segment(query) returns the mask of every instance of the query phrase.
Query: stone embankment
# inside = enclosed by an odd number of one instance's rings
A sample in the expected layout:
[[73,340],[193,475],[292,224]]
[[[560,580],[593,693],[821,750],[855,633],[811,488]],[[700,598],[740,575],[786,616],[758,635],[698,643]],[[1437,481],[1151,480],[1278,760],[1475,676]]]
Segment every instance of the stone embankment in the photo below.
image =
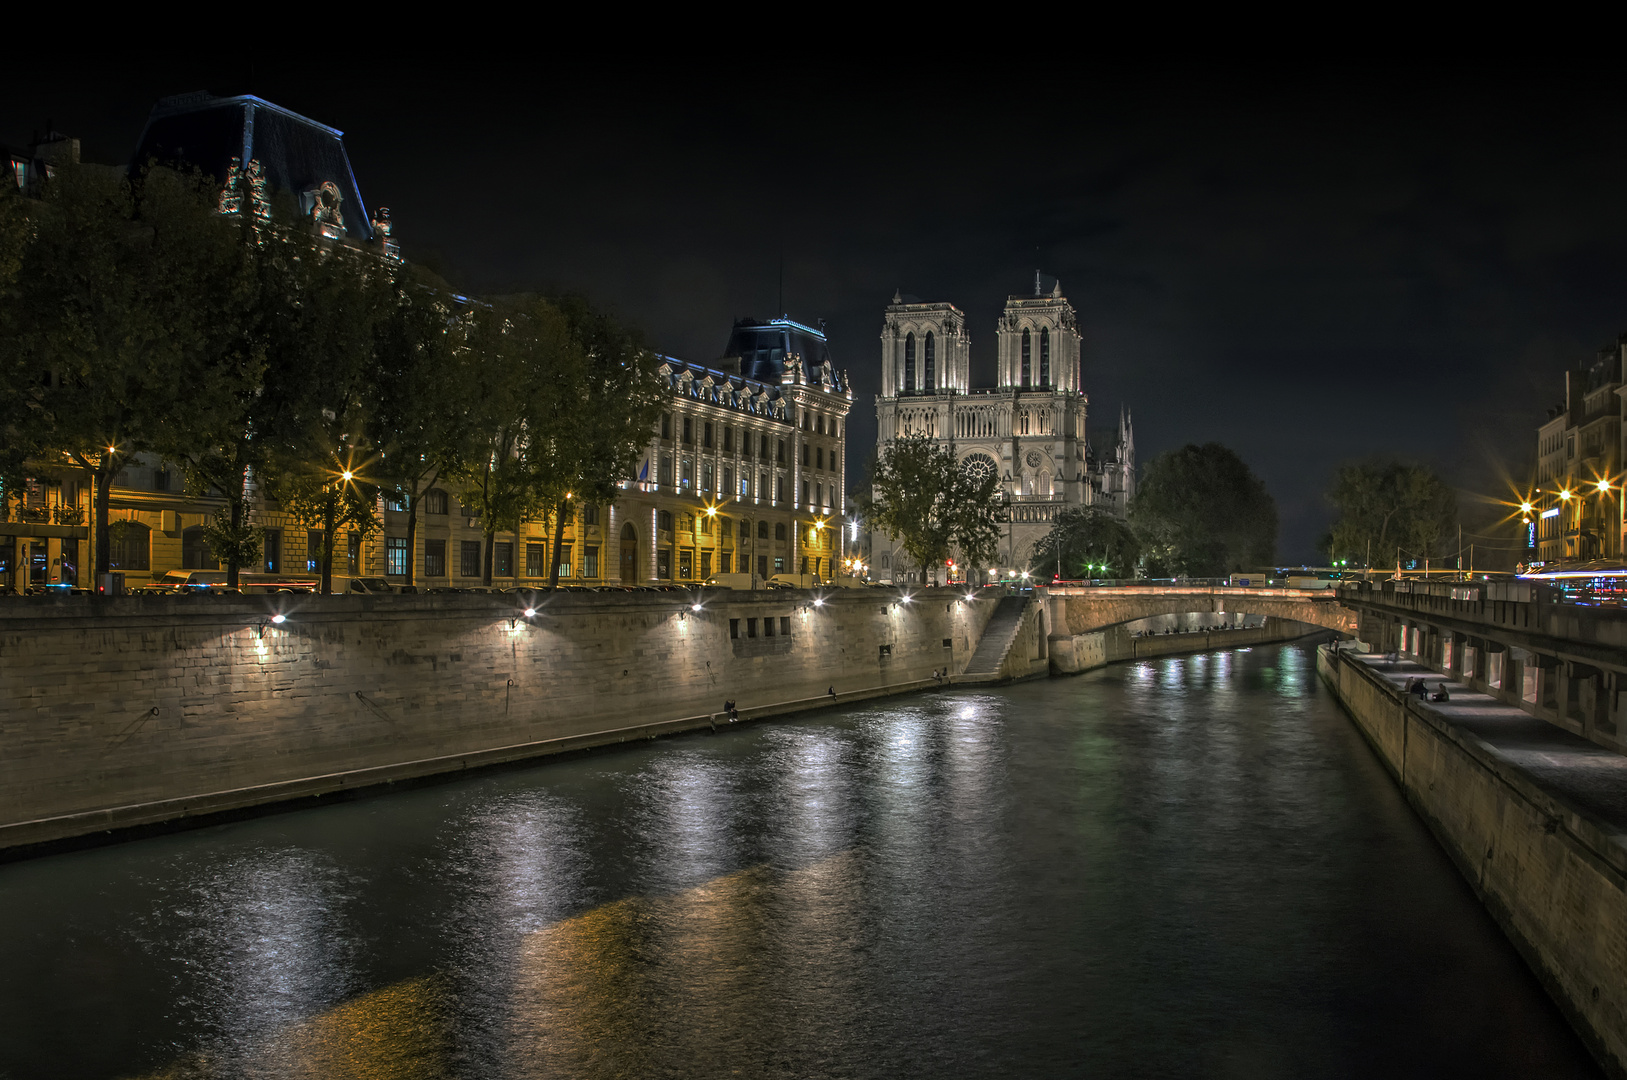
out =
[[686,593],[558,593],[528,619],[510,596],[15,598],[0,602],[0,851],[19,852],[38,844],[715,725],[727,698],[748,719],[935,685],[934,671],[960,672],[973,654],[999,597],[969,600],[957,589],[927,589],[906,600],[895,591],[707,593],[698,612]]
[[[1323,647],[1317,667],[1415,807],[1598,1058],[1614,1076],[1627,1076],[1627,759],[1493,697],[1469,689],[1409,659],[1386,659]],[[1421,677],[1432,692],[1445,682],[1451,695],[1448,702],[1428,702],[1406,693],[1406,682]]]

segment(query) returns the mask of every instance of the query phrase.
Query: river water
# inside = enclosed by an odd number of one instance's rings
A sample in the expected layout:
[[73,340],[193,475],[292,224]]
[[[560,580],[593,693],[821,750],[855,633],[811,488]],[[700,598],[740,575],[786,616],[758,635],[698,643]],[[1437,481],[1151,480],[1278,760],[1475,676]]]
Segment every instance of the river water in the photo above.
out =
[[1599,1076],[1583,1048],[1316,677],[1311,647],[1292,645],[1123,664],[1078,678],[931,693],[593,754],[350,802],[0,867],[0,1077],[1212,1077]]

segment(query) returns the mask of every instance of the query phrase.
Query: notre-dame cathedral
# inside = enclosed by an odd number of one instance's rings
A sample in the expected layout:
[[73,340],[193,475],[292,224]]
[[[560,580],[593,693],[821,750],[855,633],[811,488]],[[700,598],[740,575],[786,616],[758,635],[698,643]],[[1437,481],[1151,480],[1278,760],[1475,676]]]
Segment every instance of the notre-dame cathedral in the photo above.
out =
[[[1086,426],[1088,401],[1080,376],[1080,338],[1075,310],[1062,294],[1059,281],[1046,293],[1037,273],[1033,295],[1010,295],[997,328],[998,377],[993,388],[970,385],[970,341],[964,313],[948,302],[924,302],[897,293],[886,310],[882,341],[882,389],[877,399],[878,452],[896,437],[922,434],[955,451],[964,467],[982,475],[998,474],[1011,511],[997,555],[1000,575],[1028,570],[1033,548],[1065,506],[1096,506],[1123,518],[1135,489],[1134,431],[1128,411],[1121,408],[1116,430],[1094,432]],[[923,580],[921,568],[911,565],[901,546],[878,532],[872,536],[872,576],[899,582]]]

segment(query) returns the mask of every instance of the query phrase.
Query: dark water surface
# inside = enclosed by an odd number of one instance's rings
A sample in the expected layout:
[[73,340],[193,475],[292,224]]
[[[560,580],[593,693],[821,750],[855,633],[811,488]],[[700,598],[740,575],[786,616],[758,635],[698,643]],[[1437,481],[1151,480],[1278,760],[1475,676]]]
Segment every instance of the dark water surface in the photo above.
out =
[[1139,662],[1072,679],[909,697],[709,735],[681,738],[343,804],[0,867],[0,1077],[354,1077],[788,1076],[1555,1077],[1599,1075],[1575,1037],[1323,687],[1306,645]]

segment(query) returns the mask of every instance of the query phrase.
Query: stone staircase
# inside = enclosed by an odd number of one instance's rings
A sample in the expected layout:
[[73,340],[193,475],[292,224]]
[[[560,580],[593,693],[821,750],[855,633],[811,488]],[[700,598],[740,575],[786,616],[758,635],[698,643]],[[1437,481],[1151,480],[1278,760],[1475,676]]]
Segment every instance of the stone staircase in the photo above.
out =
[[991,681],[997,678],[1022,626],[1031,598],[1023,596],[1009,596],[1001,599],[985,628],[977,648],[964,672],[957,676],[957,681]]

